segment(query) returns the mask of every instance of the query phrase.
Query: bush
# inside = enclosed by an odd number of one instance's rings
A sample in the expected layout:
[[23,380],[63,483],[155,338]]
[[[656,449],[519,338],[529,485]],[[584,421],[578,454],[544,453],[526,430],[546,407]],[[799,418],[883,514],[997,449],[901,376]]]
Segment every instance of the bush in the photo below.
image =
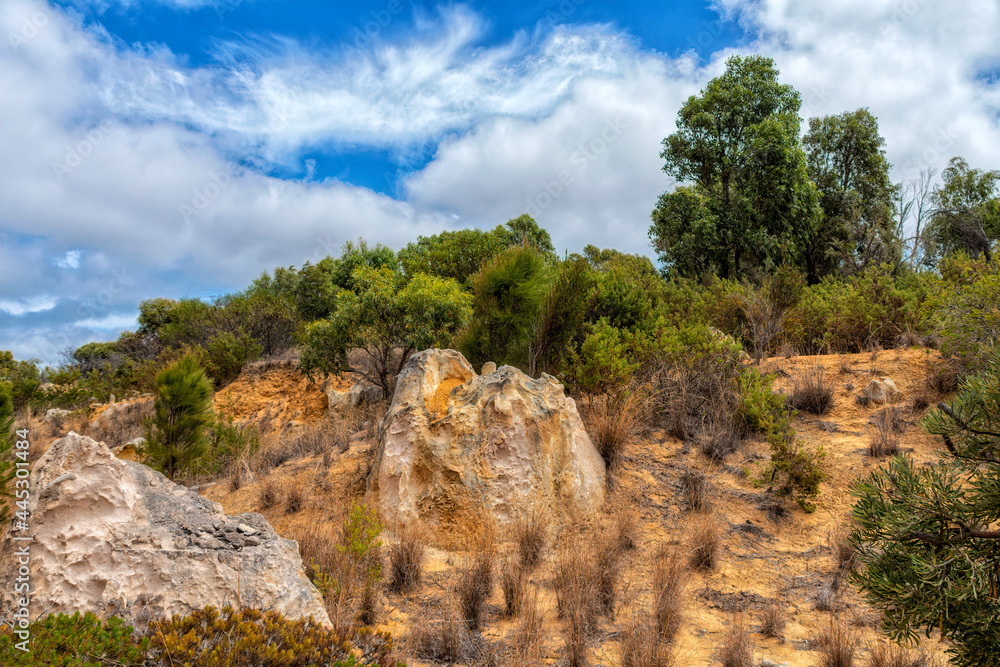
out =
[[760,632],[766,637],[775,638],[781,638],[787,623],[787,618],[784,607],[777,600],[771,600],[762,608],[759,615],[761,626]]
[[397,541],[389,548],[390,571],[388,585],[389,590],[401,594],[411,591],[418,586],[421,580],[426,544],[424,536],[418,529],[412,526],[405,526],[397,531]]
[[172,479],[200,464],[208,449],[207,429],[214,423],[211,400],[213,392],[212,385],[194,358],[189,354],[157,375],[158,395],[154,402],[154,416],[145,425],[146,451],[146,461]]
[[714,568],[718,559],[718,553],[723,537],[719,519],[711,515],[703,515],[691,521],[689,529],[689,540],[690,562],[692,567],[709,570]]
[[730,621],[723,644],[716,653],[716,659],[725,667],[753,667],[753,643],[743,614],[738,614]]
[[30,634],[29,651],[25,652],[17,648],[18,638],[9,632],[0,632],[0,664],[30,667],[102,667],[106,665],[115,665],[121,667],[142,667],[146,665],[147,651],[150,642],[148,638],[135,637],[133,627],[127,626],[121,618],[113,617],[101,622],[91,611],[82,615],[78,611],[71,616],[64,614],[50,614],[43,620],[32,623],[28,630]]
[[[228,605],[219,611],[210,606],[184,617],[176,616],[169,620],[154,621],[150,628],[151,654],[157,660],[156,665],[192,664],[207,667],[249,667],[253,665],[267,665],[273,667],[310,667],[315,666],[344,667],[361,664],[375,664],[366,660],[359,663],[351,653],[351,644],[332,630],[311,619],[293,621],[272,610],[242,609],[238,611]],[[391,651],[391,639],[382,634],[382,639]]]
[[461,612],[470,630],[477,630],[481,624],[486,602],[492,592],[494,571],[493,567],[497,552],[492,526],[488,526],[472,543],[466,566],[459,575],[455,588],[455,594],[458,600]]
[[780,492],[792,496],[806,512],[813,512],[816,508],[814,501],[819,494],[819,485],[826,478],[820,466],[825,454],[821,446],[814,452],[808,452],[794,436],[794,430],[772,430],[767,437],[771,450],[771,459],[764,474],[773,482],[778,480]]
[[8,500],[13,494],[8,488],[16,473],[13,456],[15,441],[13,430],[14,424],[14,413],[13,402],[8,388],[0,384],[0,526],[6,525],[12,518]]
[[217,386],[221,387],[235,380],[245,365],[252,360],[259,358],[263,348],[247,334],[241,330],[236,334],[228,332],[223,332],[214,337],[207,345],[205,367],[207,374],[215,380]]
[[855,645],[855,636],[852,630],[838,621],[832,620],[829,628],[823,631],[817,641],[819,651],[821,655],[820,662],[820,667],[852,667],[854,661]]
[[593,394],[601,394],[615,389],[619,389],[628,383],[640,366],[635,357],[635,351],[630,343],[629,332],[624,332],[612,326],[606,320],[602,319],[593,325],[590,332],[584,340],[579,353],[571,353],[571,366],[573,370],[573,382],[578,389]]
[[546,544],[548,533],[548,523],[546,515],[540,510],[536,508],[529,513],[518,518],[514,523],[512,529],[513,538],[515,542],[520,562],[523,568],[529,572],[533,571],[539,563]]
[[834,387],[832,383],[828,383],[824,372],[820,369],[815,369],[794,381],[792,390],[788,397],[788,403],[795,409],[805,411],[815,415],[824,415],[832,408],[834,401]]
[[587,429],[606,465],[606,481],[609,488],[613,488],[615,480],[620,468],[622,453],[627,442],[646,421],[648,411],[646,406],[649,394],[645,387],[619,388],[608,395],[591,396],[588,407],[584,414]]
[[653,591],[653,614],[655,621],[655,627],[660,638],[668,642],[672,641],[679,629],[683,616],[685,601],[684,586],[689,573],[688,566],[678,549],[661,548],[656,555],[653,565],[652,581]]

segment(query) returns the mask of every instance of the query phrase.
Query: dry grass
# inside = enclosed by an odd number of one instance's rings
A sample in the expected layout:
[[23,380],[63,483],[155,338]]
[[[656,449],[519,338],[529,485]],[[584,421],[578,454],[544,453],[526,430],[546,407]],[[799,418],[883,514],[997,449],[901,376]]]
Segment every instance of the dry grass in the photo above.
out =
[[298,513],[304,506],[306,498],[306,491],[303,487],[303,483],[295,482],[286,489],[285,498],[285,510],[286,514],[291,514]]
[[499,584],[504,597],[505,615],[509,617],[514,617],[520,614],[524,606],[525,597],[527,593],[528,573],[519,558],[509,554],[501,563],[499,575]]
[[735,614],[731,620],[726,630],[724,642],[716,652],[715,659],[724,667],[753,667],[753,646],[750,632],[743,614]]
[[674,660],[672,648],[669,642],[663,639],[645,615],[637,613],[624,624],[619,635],[620,655],[619,667],[672,667]]
[[942,360],[941,365],[929,372],[927,379],[927,384],[930,389],[938,395],[941,396],[953,393],[957,391],[961,377],[961,367],[959,362],[953,359]]
[[596,631],[601,609],[595,570],[597,566],[592,549],[588,549],[583,540],[564,544],[556,561],[553,585],[555,589],[559,614],[566,622],[565,629],[565,644],[568,661],[571,667],[586,665],[587,643]]
[[521,566],[529,572],[533,571],[541,561],[548,537],[549,527],[549,518],[542,510],[535,508],[529,514],[519,517],[513,524],[510,529],[513,541],[516,546]]
[[854,631],[848,626],[836,619],[832,619],[829,627],[822,632],[816,642],[820,656],[819,667],[852,667],[854,663],[855,650],[855,638]]
[[765,637],[774,638],[781,638],[787,623],[787,616],[784,607],[776,600],[771,600],[759,611],[760,631]]
[[273,508],[280,504],[282,499],[282,490],[274,479],[268,476],[261,481],[258,491],[257,506],[263,510],[268,510]]
[[911,650],[896,644],[884,641],[878,641],[868,644],[869,652],[864,667],[931,667],[937,663],[931,655],[923,649]]
[[443,601],[432,601],[426,604],[420,609],[418,617],[422,622],[411,624],[409,634],[403,642],[409,647],[409,652],[420,658],[446,664],[464,662],[472,647],[472,640],[467,626],[459,611],[457,601],[451,596],[447,596]]
[[518,666],[541,665],[545,663],[544,640],[544,633],[545,629],[544,620],[539,608],[538,595],[537,591],[533,591],[525,596],[520,615],[520,619],[513,634],[513,640],[511,648],[508,653],[506,665]]
[[686,470],[681,477],[681,482],[686,502],[689,510],[696,512],[704,511],[710,508],[708,483],[705,474],[700,472],[690,470]]
[[653,614],[658,635],[665,641],[672,641],[681,624],[686,603],[685,592],[685,584],[689,573],[688,564],[678,549],[661,548],[655,557],[652,574],[653,596]]
[[493,589],[494,563],[497,559],[497,547],[494,530],[489,524],[469,545],[466,565],[459,574],[454,590],[463,617],[466,621],[470,630],[476,630],[480,628],[488,599]]
[[398,594],[405,594],[419,586],[422,577],[423,565],[426,549],[426,538],[424,534],[417,526],[405,525],[397,531],[396,540],[389,548],[389,575],[387,585],[389,590]]
[[899,434],[889,421],[891,420],[884,420],[876,421],[875,426],[868,426],[866,430],[869,447],[869,455],[873,457],[881,457],[897,455],[900,451],[899,438]]
[[734,411],[727,402],[720,399],[710,405],[704,425],[697,437],[699,448],[704,454],[714,460],[722,461],[726,456],[739,450],[742,445],[742,437],[739,428],[734,420]]
[[98,441],[103,441],[109,446],[122,445],[138,437],[144,437],[143,419],[153,416],[153,400],[138,400],[129,402],[120,402],[108,407],[105,411],[86,426],[83,433]]
[[817,415],[824,415],[831,409],[834,403],[834,397],[835,391],[833,383],[828,381],[822,369],[815,369],[794,381],[788,397],[788,402],[793,408]]
[[626,387],[604,395],[590,397],[584,417],[587,430],[595,445],[605,462],[607,470],[606,478],[609,489],[614,486],[616,476],[621,466],[622,454],[627,443],[638,430],[646,423],[649,412],[649,391],[644,387]]
[[852,525],[849,520],[838,524],[830,531],[829,540],[829,544],[834,557],[834,564],[839,573],[848,573],[853,570],[856,560],[856,549],[854,544],[850,540]]
[[701,515],[692,520],[689,524],[688,533],[688,547],[691,566],[700,569],[713,569],[717,563],[719,550],[723,537],[721,523],[717,516],[711,515]]

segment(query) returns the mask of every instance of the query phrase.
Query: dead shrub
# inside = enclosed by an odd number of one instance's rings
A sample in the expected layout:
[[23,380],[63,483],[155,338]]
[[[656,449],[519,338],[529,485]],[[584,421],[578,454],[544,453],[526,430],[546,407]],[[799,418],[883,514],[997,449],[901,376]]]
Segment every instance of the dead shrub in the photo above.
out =
[[604,532],[604,537],[592,541],[594,553],[593,558],[595,579],[599,605],[602,612],[610,618],[614,618],[616,600],[621,584],[622,572],[624,568],[624,551],[621,536],[613,531]]
[[84,433],[97,441],[102,441],[112,447],[116,445],[122,445],[136,438],[145,436],[143,420],[153,416],[153,400],[142,400],[132,401],[113,404],[86,426]]
[[788,359],[798,356],[798,351],[794,345],[786,341],[781,344],[778,351],[779,356]]
[[492,592],[493,584],[493,565],[497,556],[497,550],[494,530],[490,524],[472,540],[467,557],[467,564],[458,577],[455,587],[455,594],[458,601],[460,610],[470,630],[477,630],[481,624],[487,600]]
[[740,613],[733,616],[728,625],[724,642],[716,652],[715,659],[721,663],[723,667],[753,667],[753,646],[749,629],[744,616]]
[[923,336],[911,330],[909,330],[898,335],[895,341],[897,348],[901,348],[922,347],[924,340]]
[[620,498],[612,507],[609,519],[610,525],[606,527],[605,535],[609,538],[610,548],[616,549],[616,553],[620,556],[627,552],[637,548],[640,527],[639,522],[639,514],[634,504]]
[[592,551],[579,542],[564,544],[556,561],[553,582],[557,599],[557,607],[560,617],[566,620],[566,648],[570,664],[575,666],[586,665],[586,648],[588,640],[596,630],[601,608],[594,575],[595,566]]
[[585,415],[587,429],[606,464],[606,480],[609,488],[613,488],[616,477],[620,469],[622,454],[628,441],[645,422],[649,412],[648,406],[649,392],[645,386],[630,386],[616,390],[611,393],[598,396],[591,396]]
[[962,370],[959,362],[953,359],[943,360],[941,365],[929,372],[927,383],[930,389],[940,396],[953,393],[957,391],[962,375]]
[[689,509],[696,512],[707,510],[710,506],[708,495],[708,483],[705,474],[700,472],[690,470],[686,470],[681,477],[681,482],[686,502]]
[[840,359],[838,366],[838,370],[840,374],[847,375],[853,374],[853,368],[851,362],[847,359]]
[[678,549],[661,548],[655,557],[652,574],[653,596],[653,614],[658,635],[665,641],[672,641],[680,626],[686,601],[684,587],[689,573],[688,565]]
[[670,643],[659,634],[655,626],[645,614],[637,613],[622,627],[619,637],[621,655],[619,663],[620,667],[672,667],[674,660],[673,652]]
[[301,484],[295,483],[290,486],[286,491],[285,496],[285,508],[286,514],[293,514],[299,512],[305,504],[306,494],[305,490]]
[[770,600],[766,605],[762,607],[759,613],[759,618],[761,627],[760,631],[765,637],[776,638],[781,638],[787,623],[787,617],[785,609],[777,600]]
[[723,538],[720,520],[715,515],[702,515],[690,522],[688,530],[688,546],[690,554],[690,562],[693,567],[700,569],[713,569],[718,561],[718,553]]
[[820,657],[819,667],[853,667],[855,652],[855,638],[854,631],[848,626],[836,619],[832,619],[829,627],[823,630],[816,642]]
[[899,440],[899,435],[888,420],[884,420],[866,428],[869,447],[869,455],[873,457],[881,457],[897,455],[900,451]]
[[258,506],[264,510],[268,510],[280,504],[282,499],[282,493],[280,488],[275,480],[268,476],[261,481],[258,491]]
[[444,600],[425,604],[419,612],[420,623],[412,623],[406,641],[416,657],[443,663],[463,663],[472,649],[472,640],[466,623],[459,612],[457,602],[452,596],[447,596]]
[[521,612],[527,590],[528,574],[521,561],[513,555],[508,555],[501,563],[499,575],[499,584],[503,594],[506,616],[513,617],[518,616]]
[[234,463],[230,468],[229,481],[229,490],[231,493],[239,490],[242,485],[242,472],[241,467],[238,463]]
[[885,641],[875,641],[868,645],[869,653],[865,663],[866,667],[930,667],[936,663],[931,655],[923,649],[909,650],[897,644]]
[[535,508],[531,512],[516,519],[511,528],[512,537],[517,550],[521,566],[528,572],[533,571],[540,562],[548,537],[549,521],[547,516],[542,510]]
[[698,445],[702,453],[714,460],[722,461],[726,456],[739,450],[742,445],[742,433],[734,418],[735,408],[727,398],[721,398],[708,405],[704,423],[697,437]]
[[830,533],[829,538],[829,542],[834,558],[834,562],[837,570],[847,572],[853,570],[856,560],[856,549],[854,544],[850,541],[851,529],[851,524],[848,520],[847,522],[838,523]]
[[405,525],[397,530],[396,540],[389,548],[389,567],[388,590],[398,594],[404,594],[416,588],[421,581],[426,545],[426,539],[422,531],[417,527]]
[[858,406],[863,407],[867,407],[871,403],[871,399],[863,392],[862,392],[855,395],[855,402]]
[[827,381],[824,371],[820,369],[815,369],[794,380],[791,391],[788,396],[788,403],[793,408],[817,415],[824,415],[831,409],[834,403],[834,385]]

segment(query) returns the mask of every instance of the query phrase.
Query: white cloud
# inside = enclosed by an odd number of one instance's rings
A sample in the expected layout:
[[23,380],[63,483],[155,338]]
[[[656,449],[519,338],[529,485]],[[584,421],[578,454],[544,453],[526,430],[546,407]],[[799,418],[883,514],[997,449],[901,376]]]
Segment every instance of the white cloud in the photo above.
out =
[[[52,351],[131,326],[138,301],[155,296],[201,296],[240,288],[262,270],[335,254],[344,240],[360,236],[398,247],[419,235],[471,224],[492,226],[529,209],[552,233],[558,249],[580,250],[586,243],[648,253],[649,212],[668,183],[658,153],[684,99],[721,71],[732,48],[721,48],[703,68],[686,55],[675,59],[639,50],[634,40],[606,26],[565,26],[484,48],[482,17],[461,6],[419,19],[416,31],[398,41],[322,53],[278,37],[218,44],[218,64],[195,68],[160,46],[126,46],[39,0],[6,0],[0,7],[0,88],[17,94],[0,95],[0,140],[5,158],[0,164],[0,273],[3,346],[55,361]],[[975,166],[996,168],[1000,131],[1000,85],[976,75],[1000,63],[1000,8],[990,0],[956,2],[832,0],[820,3],[718,0],[756,39],[738,52],[763,52],[777,59],[783,78],[803,92],[805,116],[868,107],[879,117],[897,179],[961,153]],[[242,158],[295,164],[306,151],[333,146],[435,152],[431,163],[405,180],[401,201],[346,183],[281,180],[228,162]]]

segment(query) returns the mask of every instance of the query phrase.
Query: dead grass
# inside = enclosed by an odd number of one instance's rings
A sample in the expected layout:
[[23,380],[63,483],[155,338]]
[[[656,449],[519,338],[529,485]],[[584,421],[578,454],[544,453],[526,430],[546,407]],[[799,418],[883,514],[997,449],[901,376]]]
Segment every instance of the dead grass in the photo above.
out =
[[753,646],[750,632],[743,614],[739,613],[733,616],[728,625],[723,643],[716,652],[715,659],[724,667],[753,667]]
[[869,652],[864,667],[931,667],[938,663],[927,651],[921,649],[912,650],[893,643],[882,640],[878,640],[868,645]]
[[788,396],[788,402],[793,408],[817,415],[824,415],[831,409],[834,403],[835,389],[833,383],[828,381],[823,370],[815,369],[796,379]]
[[685,586],[689,573],[689,567],[679,549],[661,547],[654,560],[652,574],[653,596],[653,615],[657,632],[660,638],[668,642],[673,640],[682,622],[684,609],[686,605]]
[[490,524],[473,539],[469,545],[465,568],[459,574],[454,589],[461,613],[471,631],[480,628],[488,599],[493,589],[494,564],[497,559],[497,547],[494,530]]
[[927,386],[938,395],[942,396],[953,393],[957,391],[962,374],[962,369],[960,363],[953,359],[944,359],[940,365],[930,371],[927,378]]
[[516,617],[521,613],[527,591],[528,573],[520,559],[513,555],[507,555],[500,564],[499,581],[504,600],[505,615],[509,617]]
[[542,510],[535,508],[529,513],[518,518],[513,524],[510,529],[513,540],[516,547],[521,566],[529,572],[533,571],[541,561],[548,537],[549,527],[549,518]]
[[541,665],[545,663],[544,640],[544,633],[545,629],[544,620],[539,608],[538,592],[533,590],[525,596],[520,614],[520,618],[512,637],[512,646],[508,652],[506,665],[516,666]]
[[622,627],[619,637],[619,642],[621,654],[619,663],[619,667],[672,667],[675,663],[671,645],[658,632],[647,616],[641,613],[636,613]]
[[689,510],[697,512],[708,510],[710,506],[708,487],[709,487],[705,474],[697,471],[686,470],[681,477],[681,482],[686,502]]
[[141,399],[133,401],[117,403],[108,407],[105,411],[86,426],[84,433],[97,441],[102,441],[111,446],[122,445],[138,437],[144,437],[143,419],[153,416],[153,400]]
[[872,427],[871,425],[866,428],[868,444],[869,444],[869,455],[873,457],[881,457],[897,455],[900,451],[899,440],[899,434],[893,427],[890,420],[886,420],[877,421]]
[[299,512],[304,506],[306,498],[306,491],[302,483],[297,480],[286,489],[285,496],[285,510],[286,514],[294,514]]
[[396,540],[389,548],[389,574],[387,586],[390,591],[399,594],[404,594],[416,589],[419,585],[422,577],[423,565],[426,549],[426,536],[417,526],[405,525],[396,531]]
[[443,600],[427,602],[419,611],[417,617],[422,621],[410,624],[410,631],[404,642],[409,648],[409,652],[417,657],[445,664],[464,662],[472,647],[472,640],[466,623],[459,611],[457,601],[450,595]]
[[720,461],[741,448],[743,440],[739,429],[734,419],[735,412],[724,402],[720,401],[710,405],[704,425],[697,437],[699,448],[704,454],[714,460]]
[[849,520],[837,524],[831,531],[829,537],[829,544],[834,557],[834,563],[836,568],[839,573],[844,574],[848,573],[854,569],[856,558],[856,549],[854,544],[850,540],[852,525]]
[[689,524],[688,531],[688,547],[691,566],[698,569],[712,570],[717,563],[719,550],[723,537],[721,523],[717,516],[708,514],[696,517]]
[[260,509],[267,510],[274,508],[282,502],[282,491],[277,482],[272,478],[268,476],[261,481],[259,486],[257,504]]
[[848,626],[842,623],[837,619],[832,619],[829,627],[823,630],[816,642],[820,656],[819,667],[852,667],[854,663],[856,641],[854,631]]
[[556,593],[558,614],[565,620],[565,644],[568,661],[572,667],[586,666],[586,654],[588,641],[596,631],[601,609],[594,573],[596,566],[591,549],[587,549],[582,539],[563,544],[555,564],[553,585]]
[[771,600],[759,611],[760,631],[765,637],[774,638],[782,638],[787,622],[787,615],[784,607],[776,600]]
[[613,487],[621,465],[622,454],[627,443],[645,423],[649,414],[649,390],[645,387],[632,386],[619,389],[609,394],[590,397],[584,417],[587,430],[606,465],[606,478],[609,488]]

